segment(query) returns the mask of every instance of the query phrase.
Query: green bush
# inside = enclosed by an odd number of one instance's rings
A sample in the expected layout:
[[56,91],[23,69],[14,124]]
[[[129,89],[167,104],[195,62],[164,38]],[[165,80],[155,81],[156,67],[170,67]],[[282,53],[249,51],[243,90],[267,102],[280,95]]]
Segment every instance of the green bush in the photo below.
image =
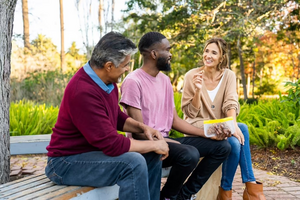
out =
[[297,119],[299,117],[300,105],[300,79],[294,83],[292,82],[287,82],[284,86],[288,88],[286,92],[289,95],[285,96],[281,96],[283,95],[279,92],[281,102],[289,102],[291,107],[292,106],[295,110],[295,115]]
[[256,104],[249,105],[247,104],[243,104],[239,115],[237,119],[240,122],[246,123],[249,127],[250,139],[250,144],[255,144],[259,146],[264,148],[271,147],[277,147],[282,150],[290,147],[292,148],[299,143],[300,138],[300,134],[297,130],[299,120],[296,116],[296,111],[289,101],[282,102],[276,99],[274,100],[261,100]]
[[37,105],[30,101],[22,101],[22,100],[16,103],[12,102],[10,106],[10,136],[30,135],[47,134],[52,134],[52,129],[56,122],[58,114],[58,107],[52,107],[54,106],[47,107],[45,104],[41,105]]
[[59,69],[52,71],[37,71],[30,73],[28,73],[25,79],[20,81],[16,79],[12,78],[11,81],[11,101],[13,102],[25,99],[33,101],[41,104],[45,103],[48,105],[59,106],[61,102],[63,96],[64,90],[67,84],[75,72],[71,72],[63,74]]
[[[183,119],[183,115],[184,117],[181,107],[181,101],[182,93],[177,92],[175,93],[174,94],[174,101],[176,110],[179,117]],[[181,133],[173,129],[172,129],[169,134],[169,135],[171,138],[175,138],[184,137],[184,134]]]

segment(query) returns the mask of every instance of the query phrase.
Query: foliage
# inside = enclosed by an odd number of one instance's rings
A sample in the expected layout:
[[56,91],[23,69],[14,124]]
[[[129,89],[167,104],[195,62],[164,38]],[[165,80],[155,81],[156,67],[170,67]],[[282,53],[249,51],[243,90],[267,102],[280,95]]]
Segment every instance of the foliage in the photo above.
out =
[[67,84],[75,72],[70,71],[70,72],[64,74],[58,69],[51,71],[36,71],[27,73],[26,78],[20,81],[18,79],[14,78],[11,79],[11,101],[18,101],[23,99],[30,100],[34,101],[38,103],[45,103],[48,105],[59,106],[63,96],[64,90]]
[[48,134],[52,133],[52,129],[57,119],[58,113],[58,107],[52,107],[54,106],[47,107],[45,104],[39,105],[34,104],[32,101],[21,100],[21,101],[14,103],[13,101],[10,106],[10,136],[28,135],[43,134]]
[[292,82],[287,82],[285,85],[285,87],[289,87],[289,89],[285,92],[289,95],[285,96],[282,96],[280,92],[280,98],[281,102],[289,102],[291,106],[295,109],[295,115],[297,119],[299,117],[300,107],[300,79],[294,83]]
[[[12,49],[11,78],[18,81],[22,81],[28,74],[37,72],[54,71],[60,69],[60,55],[56,47],[53,43],[51,39],[45,36],[40,34],[31,42],[31,51],[26,50],[22,47],[19,47],[16,42],[13,42]],[[66,54],[65,59],[66,65],[67,67],[64,72],[65,73],[76,70],[83,65],[87,61],[85,55],[79,54],[79,48],[78,50],[74,41]]]
[[[179,117],[183,119],[184,116],[181,108],[181,101],[182,93],[177,92],[175,93],[174,94],[174,101],[176,110]],[[170,137],[173,138],[177,138],[182,137],[185,135],[181,133],[173,129],[172,129],[169,134]]]
[[290,102],[285,102],[283,103],[276,99],[274,100],[261,100],[256,104],[252,104],[250,105],[246,104],[242,104],[240,113],[237,119],[240,122],[246,123],[249,127],[250,139],[250,144],[255,144],[261,147],[272,147],[276,146],[280,149],[283,150],[289,147],[293,147],[299,141],[299,137],[297,132],[293,131],[292,127],[299,123],[299,119],[295,117],[295,109],[290,106]]
[[266,80],[262,81],[262,83],[263,84],[258,87],[256,92],[255,93],[255,94],[260,96],[261,95],[267,95],[278,94],[279,90],[278,92],[278,83],[277,83],[272,80]]

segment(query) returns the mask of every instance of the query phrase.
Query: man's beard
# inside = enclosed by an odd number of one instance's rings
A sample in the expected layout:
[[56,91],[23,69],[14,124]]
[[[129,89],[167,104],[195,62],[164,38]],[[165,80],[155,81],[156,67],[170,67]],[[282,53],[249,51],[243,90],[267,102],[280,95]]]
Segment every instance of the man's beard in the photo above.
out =
[[157,67],[159,71],[167,71],[165,72],[171,71],[171,66],[168,62],[168,59],[167,58],[159,57],[157,61]]

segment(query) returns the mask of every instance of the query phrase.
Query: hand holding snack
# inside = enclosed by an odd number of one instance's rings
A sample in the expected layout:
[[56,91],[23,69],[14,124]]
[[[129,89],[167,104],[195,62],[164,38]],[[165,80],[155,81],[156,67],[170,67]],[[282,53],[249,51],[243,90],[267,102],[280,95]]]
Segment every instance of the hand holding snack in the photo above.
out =
[[193,80],[193,84],[194,84],[196,89],[201,90],[203,81],[203,70],[200,71],[200,72],[194,75]]
[[231,136],[235,131],[235,129],[232,116],[227,118],[220,119],[214,120],[207,120],[203,122],[204,124],[204,132],[206,136],[207,137],[211,137],[211,139],[222,140],[228,137],[232,137]]

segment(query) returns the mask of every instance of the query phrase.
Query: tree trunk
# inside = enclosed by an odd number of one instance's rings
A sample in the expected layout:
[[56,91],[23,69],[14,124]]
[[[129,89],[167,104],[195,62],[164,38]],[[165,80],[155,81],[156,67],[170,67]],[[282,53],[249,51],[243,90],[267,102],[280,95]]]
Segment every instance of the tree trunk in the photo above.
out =
[[24,43],[24,48],[26,54],[30,49],[30,43],[29,30],[29,26],[28,9],[28,0],[22,0],[22,8],[23,24],[23,29],[24,37],[23,35]]
[[98,16],[99,26],[100,34],[100,38],[102,38],[103,30],[102,22],[103,8],[103,0],[99,0],[99,5]]
[[111,31],[113,31],[114,23],[114,12],[115,6],[115,2],[116,1],[112,0],[112,10],[111,17],[112,15],[111,22]]
[[240,36],[238,36],[237,46],[239,58],[240,64],[240,69],[242,81],[243,87],[244,100],[247,100],[248,99],[247,94],[246,80],[245,75],[244,65],[243,61],[242,52],[240,38]]
[[0,78],[0,100],[1,104],[0,109],[0,185],[9,181],[10,167],[10,144],[9,121],[9,117],[10,95],[10,83],[11,55],[11,51],[12,45],[11,41],[13,30],[14,13],[16,5],[17,0],[0,0],[0,36]]
[[66,70],[64,68],[65,59],[64,44],[64,24],[63,9],[63,0],[59,0],[60,4],[60,17],[61,33],[61,57],[60,55],[61,59],[61,69],[62,71]]

